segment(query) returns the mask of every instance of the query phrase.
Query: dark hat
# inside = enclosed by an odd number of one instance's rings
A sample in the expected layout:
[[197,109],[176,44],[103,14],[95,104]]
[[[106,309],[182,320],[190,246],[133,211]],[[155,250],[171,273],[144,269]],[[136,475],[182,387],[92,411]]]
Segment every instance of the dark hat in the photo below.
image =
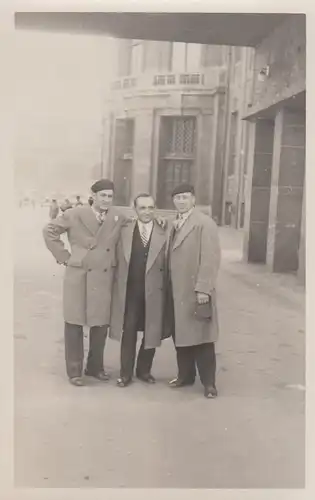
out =
[[173,197],[178,194],[185,193],[191,193],[194,195],[195,193],[194,188],[191,184],[185,183],[178,185],[172,192],[172,197]]
[[103,190],[114,190],[114,185],[112,181],[108,179],[102,179],[100,180],[99,180],[92,185],[91,190],[94,193],[96,193]]

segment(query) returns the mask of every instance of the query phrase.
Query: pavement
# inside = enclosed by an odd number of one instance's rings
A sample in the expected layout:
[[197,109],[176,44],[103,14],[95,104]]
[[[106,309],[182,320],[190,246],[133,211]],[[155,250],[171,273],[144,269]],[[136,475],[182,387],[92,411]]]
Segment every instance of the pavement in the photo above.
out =
[[49,210],[26,208],[16,209],[15,263],[15,486],[27,488],[253,488],[304,488],[305,377],[305,359],[304,291],[294,276],[269,274],[263,266],[247,264],[241,261],[242,232],[221,227],[222,264],[219,276],[218,293],[221,334],[217,347],[217,382],[219,397],[215,400],[205,400],[199,380],[193,387],[176,390],[167,388],[167,381],[176,375],[175,352],[171,341],[167,340],[157,352],[153,369],[157,382],[155,386],[147,386],[139,381],[124,390],[115,386],[118,373],[119,345],[108,339],[105,351],[105,367],[112,373],[112,380],[107,384],[88,378],[86,387],[78,388],[68,384],[64,369],[63,326],[61,304],[63,267],[57,266],[43,244],[41,230]]

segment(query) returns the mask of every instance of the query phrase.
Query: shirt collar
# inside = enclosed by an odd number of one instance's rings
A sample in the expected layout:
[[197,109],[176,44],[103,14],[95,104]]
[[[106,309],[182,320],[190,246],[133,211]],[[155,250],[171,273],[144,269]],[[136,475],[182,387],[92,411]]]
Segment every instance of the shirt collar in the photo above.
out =
[[91,208],[94,213],[98,219],[98,216],[99,218],[101,214],[103,214],[107,215],[108,211],[108,207],[105,211],[97,211],[93,205],[92,204]]
[[141,228],[141,226],[145,226],[146,228],[151,229],[153,226],[153,220],[147,223],[144,223],[138,219],[137,220],[138,224]]
[[192,213],[194,209],[194,207],[189,210],[189,211],[182,214],[181,213],[177,213],[177,214],[176,218],[180,220],[184,220],[184,221],[188,219],[188,218]]

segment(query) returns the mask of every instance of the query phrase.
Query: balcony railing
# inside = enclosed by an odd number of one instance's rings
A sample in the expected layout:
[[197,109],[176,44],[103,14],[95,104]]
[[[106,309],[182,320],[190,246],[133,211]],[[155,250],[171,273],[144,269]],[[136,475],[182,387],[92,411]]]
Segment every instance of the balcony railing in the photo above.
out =
[[163,74],[150,74],[144,73],[136,77],[126,77],[115,81],[112,86],[113,90],[145,89],[161,87],[185,88],[189,86],[196,88],[215,88],[223,85],[225,81],[225,69],[220,67],[216,68],[213,68],[202,73],[181,73],[173,74],[175,73]]
[[117,80],[113,83],[112,88],[114,90],[128,89],[131,88],[136,87],[137,83],[137,79],[134,77],[123,78],[118,80]]

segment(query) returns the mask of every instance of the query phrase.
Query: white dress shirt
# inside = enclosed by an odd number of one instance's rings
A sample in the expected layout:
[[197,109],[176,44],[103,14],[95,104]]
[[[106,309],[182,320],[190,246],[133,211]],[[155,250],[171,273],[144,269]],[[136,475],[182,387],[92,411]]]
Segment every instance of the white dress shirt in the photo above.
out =
[[146,232],[147,240],[149,241],[153,228],[153,221],[147,222],[149,223],[144,223],[138,219],[138,226],[140,234],[141,234],[145,231]]
[[174,222],[174,226],[176,231],[177,231],[181,228],[192,213],[194,209],[194,207],[188,211],[184,213],[178,213]]

